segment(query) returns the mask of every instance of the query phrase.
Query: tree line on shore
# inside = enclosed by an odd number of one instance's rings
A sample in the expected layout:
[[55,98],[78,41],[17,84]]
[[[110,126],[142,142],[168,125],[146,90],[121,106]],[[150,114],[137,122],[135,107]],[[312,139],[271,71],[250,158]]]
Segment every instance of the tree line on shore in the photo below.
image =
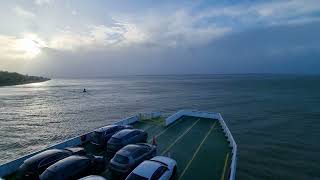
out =
[[0,72],[0,86],[4,86],[15,85],[31,83],[47,81],[51,79],[48,78],[39,76],[35,76],[23,75],[15,72],[1,71]]

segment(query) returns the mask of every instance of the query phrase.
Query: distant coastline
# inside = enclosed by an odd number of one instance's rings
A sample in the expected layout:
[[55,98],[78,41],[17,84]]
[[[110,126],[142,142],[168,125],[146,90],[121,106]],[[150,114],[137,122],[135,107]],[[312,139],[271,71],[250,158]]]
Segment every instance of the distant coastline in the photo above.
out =
[[24,75],[14,72],[0,71],[0,87],[2,86],[6,86],[19,85],[33,83],[42,82],[50,80],[50,78],[43,77],[39,76],[34,76]]

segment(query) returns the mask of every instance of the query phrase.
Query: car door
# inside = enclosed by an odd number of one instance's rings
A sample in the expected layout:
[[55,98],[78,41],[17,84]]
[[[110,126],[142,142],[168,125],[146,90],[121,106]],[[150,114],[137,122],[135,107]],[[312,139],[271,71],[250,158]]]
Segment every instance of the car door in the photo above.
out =
[[140,149],[138,150],[133,154],[132,153],[133,163],[134,167],[136,165],[138,165],[141,160],[140,161],[142,153],[142,152]]

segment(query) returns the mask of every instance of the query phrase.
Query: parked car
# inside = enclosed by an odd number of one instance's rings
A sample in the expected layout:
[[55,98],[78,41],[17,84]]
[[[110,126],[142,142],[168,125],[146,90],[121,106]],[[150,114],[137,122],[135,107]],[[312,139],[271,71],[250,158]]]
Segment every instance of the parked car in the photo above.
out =
[[39,176],[46,168],[60,160],[61,160],[72,155],[85,155],[86,152],[85,152],[84,148],[78,147],[71,147],[73,148],[57,149],[50,149],[35,155],[25,160],[22,165],[18,168],[18,179],[38,179]]
[[109,166],[111,171],[121,175],[127,175],[138,165],[145,160],[150,159],[156,155],[157,149],[156,151],[156,146],[149,144],[144,143],[141,143],[137,144],[133,144],[127,145],[119,150],[115,155],[110,161],[110,165]]
[[132,126],[126,125],[107,125],[109,126],[102,127],[95,130],[94,131],[91,139],[91,143],[97,146],[101,147],[105,147],[108,141],[111,137],[113,135],[119,131],[125,129],[132,129]]
[[176,175],[177,171],[177,164],[175,160],[168,157],[161,156],[157,156],[149,160],[147,160],[143,162],[139,165],[130,173],[126,179],[127,180],[165,180],[174,179]]
[[91,175],[89,176],[88,176],[78,179],[79,180],[106,180],[104,177],[96,175]]
[[125,129],[123,130],[122,130],[113,135],[109,140],[107,144],[107,150],[108,154],[114,154],[120,149],[125,146],[129,144],[141,143],[145,143],[147,141],[148,135],[145,131],[137,129]]
[[106,167],[105,159],[103,157],[99,156],[79,156],[75,155],[77,156],[70,156],[66,158],[61,160],[50,166],[40,175],[40,180],[53,180],[57,179],[61,180],[78,179],[87,176],[91,174],[98,174],[104,171]]

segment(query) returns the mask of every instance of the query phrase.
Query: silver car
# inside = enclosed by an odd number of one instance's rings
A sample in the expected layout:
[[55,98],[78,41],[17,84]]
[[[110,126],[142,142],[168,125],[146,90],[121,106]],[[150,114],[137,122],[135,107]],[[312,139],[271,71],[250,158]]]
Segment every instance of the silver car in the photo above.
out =
[[138,144],[131,144],[124,147],[119,150],[111,160],[110,163],[110,170],[115,173],[121,175],[127,175],[137,166],[142,162],[145,160],[151,159],[152,157],[156,156],[157,150],[156,151],[156,146],[150,144],[144,143],[140,143]]

